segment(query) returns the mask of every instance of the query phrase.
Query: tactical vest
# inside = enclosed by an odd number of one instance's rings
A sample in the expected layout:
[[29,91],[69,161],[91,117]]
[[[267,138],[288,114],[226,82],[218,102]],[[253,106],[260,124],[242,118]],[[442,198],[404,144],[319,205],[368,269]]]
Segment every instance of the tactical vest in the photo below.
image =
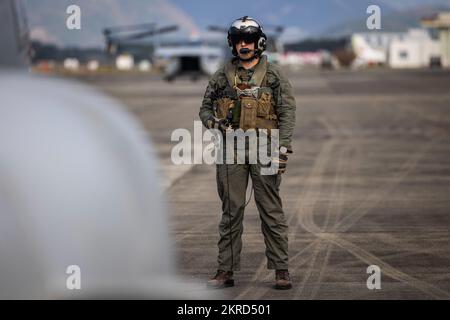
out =
[[220,119],[228,118],[232,123],[234,128],[240,128],[245,131],[249,129],[269,129],[267,130],[278,128],[278,124],[275,107],[275,102],[271,88],[267,86],[266,80],[267,64],[267,58],[264,54],[260,59],[250,80],[246,83],[241,81],[237,73],[238,64],[231,61],[225,65],[225,74],[227,79],[228,85],[234,94],[217,99],[216,112],[216,117]]

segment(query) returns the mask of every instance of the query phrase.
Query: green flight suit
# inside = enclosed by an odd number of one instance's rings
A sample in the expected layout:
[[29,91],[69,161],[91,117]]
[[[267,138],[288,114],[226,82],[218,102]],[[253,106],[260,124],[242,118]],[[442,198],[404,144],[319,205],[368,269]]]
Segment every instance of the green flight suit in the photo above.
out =
[[[242,248],[243,218],[246,199],[246,192],[249,175],[252,180],[255,202],[261,218],[261,227],[265,242],[268,269],[288,269],[288,228],[282,206],[279,190],[281,179],[281,174],[261,175],[261,164],[216,164],[216,177],[219,196],[222,201],[222,216],[219,226],[220,238],[218,244],[219,251],[218,258],[218,269],[227,271],[240,270],[240,255]],[[283,75],[279,67],[267,61],[264,86],[271,88],[279,132],[279,144],[291,150],[291,141],[295,123],[296,106],[290,83]],[[230,84],[226,75],[226,66],[222,66],[211,78],[205,93],[199,115],[204,125],[207,126],[207,121],[214,113],[214,106],[217,100],[224,97],[237,98],[236,91]],[[252,77],[257,65],[249,69],[244,69],[239,61],[233,60],[233,64],[240,82],[252,84]],[[233,114],[233,127],[238,126],[239,120]],[[266,57],[262,56],[258,64],[265,61]]]

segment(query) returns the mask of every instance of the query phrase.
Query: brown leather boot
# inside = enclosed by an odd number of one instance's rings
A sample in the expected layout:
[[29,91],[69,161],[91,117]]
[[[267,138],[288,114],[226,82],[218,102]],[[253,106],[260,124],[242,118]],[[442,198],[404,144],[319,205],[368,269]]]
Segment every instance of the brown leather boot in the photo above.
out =
[[276,276],[275,289],[282,290],[287,290],[292,288],[292,284],[288,270],[284,269],[279,269],[281,270],[276,270],[275,274]]
[[234,286],[234,280],[232,279],[233,275],[233,272],[231,271],[217,270],[217,271],[216,275],[209,280],[208,279],[207,286],[209,288],[218,289],[227,287],[231,287]]

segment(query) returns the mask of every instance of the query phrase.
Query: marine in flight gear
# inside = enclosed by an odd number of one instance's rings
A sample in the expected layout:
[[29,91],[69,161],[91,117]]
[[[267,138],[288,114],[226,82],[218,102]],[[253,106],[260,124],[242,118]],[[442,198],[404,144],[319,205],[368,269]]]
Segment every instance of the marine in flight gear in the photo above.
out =
[[261,174],[262,163],[252,164],[216,164],[216,179],[223,212],[219,227],[220,238],[218,244],[218,272],[206,284],[213,288],[222,288],[234,285],[233,272],[240,270],[240,255],[242,248],[243,217],[246,204],[246,192],[249,175],[252,180],[255,202],[261,218],[261,227],[266,246],[267,265],[268,269],[275,269],[275,289],[290,289],[292,285],[288,270],[288,229],[279,192],[281,174],[285,172],[289,153],[292,153],[291,141],[295,122],[296,106],[290,83],[284,76],[278,66],[267,61],[267,56],[262,54],[266,47],[267,38],[260,24],[254,19],[245,16],[234,21],[228,31],[228,43],[235,57],[219,69],[210,80],[204,96],[199,115],[206,128],[218,128],[224,132],[228,129],[257,130],[264,129],[270,134],[270,130],[279,129],[279,154],[271,160],[278,163],[278,173],[270,175]]

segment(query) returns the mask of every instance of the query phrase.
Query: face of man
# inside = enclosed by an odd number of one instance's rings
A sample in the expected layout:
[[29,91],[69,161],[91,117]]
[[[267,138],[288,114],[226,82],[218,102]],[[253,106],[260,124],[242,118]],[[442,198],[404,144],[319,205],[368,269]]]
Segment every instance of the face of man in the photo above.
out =
[[[248,59],[253,56],[255,48],[255,44],[254,42],[250,43],[247,43],[243,40],[239,41],[238,41],[236,45],[236,49],[240,58],[243,59]],[[244,48],[251,50],[247,53],[241,53],[240,50]]]

